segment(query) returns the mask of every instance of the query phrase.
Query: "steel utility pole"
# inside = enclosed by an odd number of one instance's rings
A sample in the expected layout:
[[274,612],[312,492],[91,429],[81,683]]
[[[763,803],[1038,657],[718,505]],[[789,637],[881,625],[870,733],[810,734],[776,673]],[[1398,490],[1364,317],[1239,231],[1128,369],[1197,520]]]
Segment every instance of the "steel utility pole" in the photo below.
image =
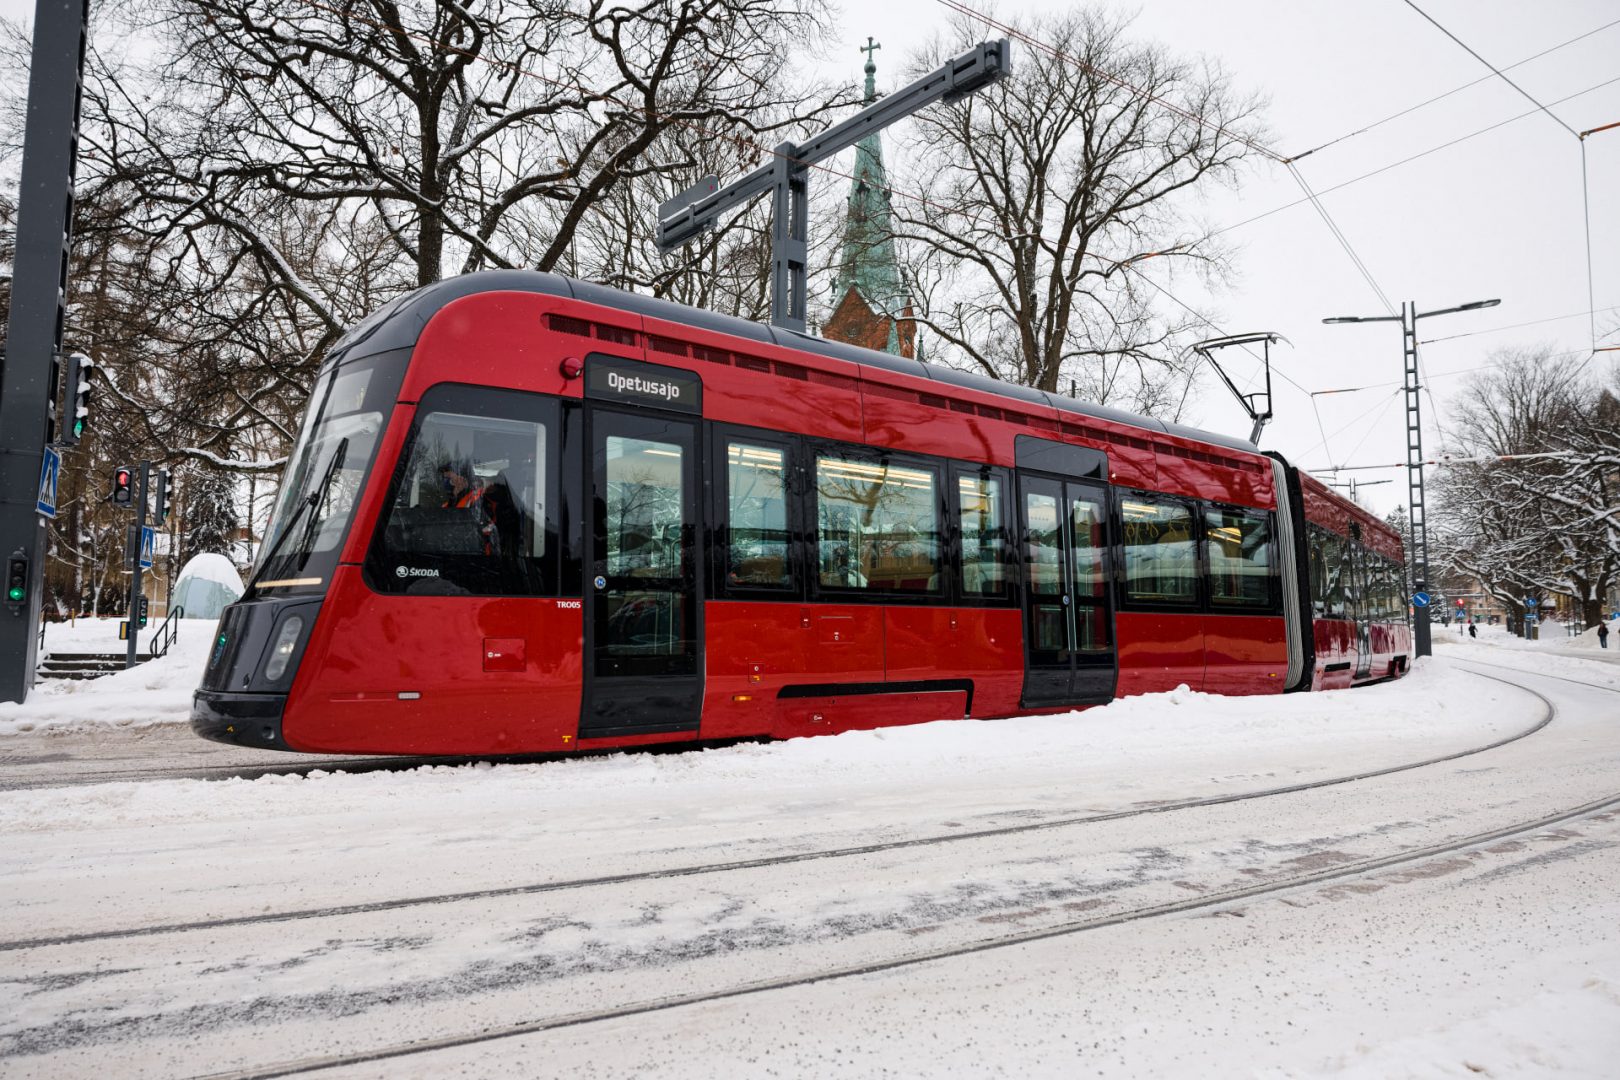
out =
[[[1409,556],[1412,568],[1414,594],[1427,594],[1428,558],[1424,490],[1420,398],[1421,386],[1418,373],[1416,325],[1419,319],[1445,314],[1489,308],[1501,304],[1499,299],[1472,302],[1449,308],[1419,313],[1414,302],[1403,303],[1402,314],[1371,317],[1333,317],[1322,319],[1325,324],[1359,323],[1397,321],[1402,323],[1405,372],[1406,427],[1408,456],[1409,512],[1412,548]],[[1430,610],[1426,600],[1423,604],[1414,603],[1414,654],[1420,657],[1432,655]]]
[[983,42],[906,87],[876,101],[849,118],[800,145],[782,143],[773,150],[772,161],[721,189],[718,178],[711,175],[658,208],[657,244],[662,251],[669,251],[716,224],[720,216],[766,191],[773,191],[771,324],[802,333],[806,330],[808,275],[808,171],[811,166],[859,142],[863,138],[935,102],[957,100],[989,85],[1010,73],[1010,40]]
[[148,496],[151,473],[151,461],[142,461],[139,466],[135,508],[135,524],[128,532],[127,545],[131,566],[131,580],[128,603],[128,635],[126,647],[126,670],[138,665],[138,642],[140,629],[140,615],[144,594],[142,557],[144,553],[144,539],[148,510]]
[[27,561],[29,579],[25,603],[0,607],[0,702],[23,702],[34,681],[41,604],[46,530],[35,509],[40,491],[45,445],[56,437],[52,421],[65,312],[82,67],[87,32],[88,0],[37,0],[21,178],[9,324],[0,387],[0,553],[20,552]]

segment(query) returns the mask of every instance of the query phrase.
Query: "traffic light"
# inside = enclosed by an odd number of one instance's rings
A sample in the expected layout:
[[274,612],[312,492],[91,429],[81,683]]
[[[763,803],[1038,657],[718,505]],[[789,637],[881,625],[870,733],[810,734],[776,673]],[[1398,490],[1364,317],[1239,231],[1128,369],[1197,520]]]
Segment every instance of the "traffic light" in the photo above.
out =
[[115,470],[113,486],[109,501],[115,506],[128,508],[133,503],[133,468],[128,466],[120,466]]
[[160,529],[166,521],[169,510],[168,503],[168,490],[170,475],[167,470],[160,470],[157,475],[155,489],[154,514],[154,521]]
[[59,434],[59,414],[57,405],[61,386],[61,356],[59,352],[53,351],[51,355],[47,388],[46,444],[50,445],[57,441]]
[[138,607],[138,628],[146,629],[148,616],[148,598],[141,596]]
[[89,405],[91,395],[90,372],[95,363],[88,357],[78,352],[68,356],[68,375],[65,396],[65,411],[63,427],[60,440],[63,445],[74,446],[80,442],[88,425]]
[[27,556],[20,548],[9,557],[6,578],[6,599],[9,604],[18,605],[26,603],[28,595],[29,581],[29,561]]

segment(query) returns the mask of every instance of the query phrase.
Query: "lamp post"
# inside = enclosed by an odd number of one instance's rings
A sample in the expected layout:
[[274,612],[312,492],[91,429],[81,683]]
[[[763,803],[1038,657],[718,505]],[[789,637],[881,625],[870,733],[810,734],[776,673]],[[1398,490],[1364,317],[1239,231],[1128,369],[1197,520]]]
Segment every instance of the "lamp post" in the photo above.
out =
[[[1401,315],[1332,317],[1323,319],[1324,324],[1363,323],[1399,321],[1402,325],[1405,367],[1405,385],[1409,496],[1409,509],[1412,543],[1411,559],[1414,593],[1426,592],[1428,572],[1427,540],[1422,465],[1421,425],[1417,354],[1416,323],[1422,318],[1493,307],[1500,304],[1500,299],[1490,299],[1419,313],[1414,302],[1403,303]],[[1414,654],[1419,657],[1432,655],[1429,610],[1428,606],[1414,606]]]

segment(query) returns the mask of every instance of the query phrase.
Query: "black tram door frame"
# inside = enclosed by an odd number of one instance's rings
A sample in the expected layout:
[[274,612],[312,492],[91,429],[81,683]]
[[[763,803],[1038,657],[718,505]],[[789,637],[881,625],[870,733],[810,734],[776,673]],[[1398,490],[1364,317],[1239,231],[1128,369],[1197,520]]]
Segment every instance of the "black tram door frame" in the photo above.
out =
[[[655,411],[629,411],[587,404],[585,425],[584,484],[585,495],[584,654],[579,738],[584,739],[698,730],[701,710],[704,672],[702,602],[700,421]],[[639,445],[643,468],[677,457],[679,520],[631,522],[652,525],[656,535],[637,535],[638,546],[649,550],[639,557],[625,553],[625,507],[609,505],[610,439],[623,439]],[[618,517],[620,549],[610,561],[609,531]],[[678,562],[672,567],[667,556],[669,544],[678,544]],[[655,544],[665,545],[665,558],[660,562]],[[654,504],[661,502],[655,489],[648,495]],[[636,567],[641,558],[656,565]]]
[[[1118,666],[1112,602],[1112,508],[1107,485],[1053,476],[1018,472],[1018,517],[1025,652],[1025,677],[1021,703],[1027,707],[1107,703],[1114,698]],[[1093,508],[1103,542],[1090,548],[1096,556],[1094,580],[1080,581],[1076,559],[1075,510],[1082,503]],[[1058,576],[1054,582],[1049,559],[1044,569],[1036,564],[1036,537],[1031,516],[1031,497],[1053,501]],[[1081,634],[1093,636],[1100,630],[1106,641],[1105,649],[1081,648]]]

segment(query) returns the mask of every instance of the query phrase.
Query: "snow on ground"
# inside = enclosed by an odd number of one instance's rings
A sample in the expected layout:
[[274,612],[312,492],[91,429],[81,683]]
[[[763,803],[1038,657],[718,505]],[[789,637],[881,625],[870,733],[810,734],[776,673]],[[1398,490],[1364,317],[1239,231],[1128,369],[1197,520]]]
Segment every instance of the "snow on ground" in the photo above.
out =
[[[219,781],[161,780],[0,792],[0,869],[16,938],[616,873],[1096,813],[1348,775],[1479,746],[1526,730],[1541,714],[1531,695],[1462,670],[1521,669],[1620,688],[1620,666],[1499,634],[1461,643],[1436,630],[1437,656],[1397,683],[1324,694],[1229,699],[1182,689],[1059,716],[931,724],[678,754],[618,754],[546,763]],[[341,1072],[345,1076],[525,1075],[568,1076],[919,1075],[1321,1077],[1612,1077],[1620,1046],[1620,818],[1482,857],[1292,893],[1214,916],[1153,921],[896,971]],[[1419,822],[1456,836],[1540,783],[1544,805],[1580,802],[1551,755],[1564,744],[1591,786],[1613,783],[1612,695],[1578,686],[1551,733],[1444,768],[1223,809],[1153,815],[1048,869],[1060,833],[1026,834],[1007,880],[968,860],[897,873],[892,855],[865,865],[817,862],[761,880],[756,896],[721,890],[684,900],[646,889],[399,912],[312,927],[306,942],[290,926],[43,952],[40,969],[0,980],[0,1039],[26,1035],[42,1048],[0,1063],[0,1073],[78,1075],[115,1058],[130,1075],[173,1073],[131,1033],[148,1026],[179,1042],[268,1046],[260,1062],[324,1047],[456,1030],[615,1000],[615,978],[679,987],[682,969],[606,972],[572,991],[539,981],[469,995],[354,1007],[369,1036],[338,1026],[316,1039],[328,987],[356,996],[477,983],[483,972],[593,956],[597,937],[657,952],[711,939],[748,941],[772,896],[807,920],[836,917],[865,926],[910,894],[1008,901],[1028,875],[1115,875],[1117,866],[1149,868],[1170,892],[1199,889],[1222,850],[1235,860],[1218,871],[1248,874],[1254,849],[1291,855],[1370,841]],[[118,727],[182,722],[212,634],[187,633],[173,657],[99,681],[39,691],[26,706],[0,706],[7,751],[70,729],[129,739]],[[866,943],[861,931],[804,948],[813,964]],[[299,1017],[184,1028],[185,1016],[244,1013]],[[773,960],[739,945],[727,979]],[[819,876],[827,898],[799,904],[800,878]],[[977,920],[988,931],[1029,914],[1017,909]],[[72,1042],[78,1024],[112,1042]]]
[[[164,657],[98,679],[81,681],[48,679],[36,682],[25,703],[0,703],[0,736],[93,729],[99,725],[135,728],[185,722],[207,658],[215,623],[181,621],[178,640]],[[74,623],[48,624],[45,654],[73,652],[123,654],[126,643],[117,639],[117,619],[81,619]],[[147,635],[142,635],[142,651],[147,647]]]
[[[1062,783],[1071,791],[1105,800],[1132,794],[1145,799],[1174,794],[1217,793],[1236,784],[1366,769],[1444,753],[1514,734],[1528,725],[1521,692],[1420,660],[1412,676],[1393,684],[1309,696],[1227,697],[1186,690],[1121,699],[1102,707],[1066,714],[976,722],[948,721],[668,755],[618,754],[539,764],[425,767],[411,772],[277,776],[206,784],[212,822],[341,814],[377,815],[376,828],[387,831],[405,804],[424,799],[440,800],[428,814],[452,816],[464,825],[487,817],[493,829],[523,806],[525,817],[610,791],[614,802],[633,792],[662,801],[825,798],[829,791],[920,785],[939,775],[953,775],[975,789]],[[206,640],[181,655],[16,706],[0,706],[0,722],[17,729],[35,716],[53,717],[64,725],[119,719],[128,725],[185,721]],[[110,819],[127,825],[185,821],[196,815],[198,781],[99,784],[0,800],[0,828],[103,828]],[[1296,744],[1305,740],[1320,749],[1314,764],[1299,764]]]
[[1454,622],[1447,626],[1437,622],[1432,624],[1432,639],[1435,644],[1462,642],[1518,651],[1592,653],[1596,659],[1613,658],[1620,662],[1620,619],[1608,622],[1610,632],[1608,648],[1604,649],[1600,644],[1596,626],[1572,635],[1569,625],[1550,621],[1541,625],[1538,638],[1533,641],[1510,633],[1505,625],[1476,624],[1479,634],[1477,639],[1468,639],[1467,625]]
[[[1540,640],[1529,641],[1508,633],[1504,627],[1480,627],[1480,636],[1474,640],[1456,633],[1456,628],[1435,627],[1432,639],[1437,657],[1456,659],[1478,665],[1492,666],[1515,671],[1528,671],[1565,676],[1620,690],[1620,624],[1615,624],[1607,650],[1599,647],[1595,627],[1574,638],[1548,632]],[[1620,705],[1616,705],[1615,716],[1620,720]]]

